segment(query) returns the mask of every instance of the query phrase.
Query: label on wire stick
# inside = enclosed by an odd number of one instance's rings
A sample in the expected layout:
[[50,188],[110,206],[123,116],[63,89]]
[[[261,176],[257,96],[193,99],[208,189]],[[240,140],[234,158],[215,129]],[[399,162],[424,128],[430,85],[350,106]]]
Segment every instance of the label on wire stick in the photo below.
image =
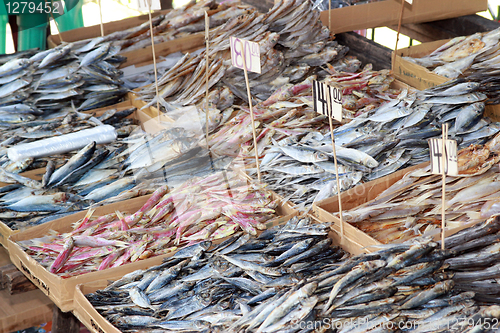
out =
[[[148,11],[149,9],[154,10],[161,10],[161,7],[160,0],[136,0],[136,5],[138,10],[141,11]],[[148,7],[148,2],[150,2],[150,4],[151,8]]]
[[457,152],[457,145],[455,140],[445,140],[445,163],[443,166],[443,158],[442,156],[443,152],[442,139],[429,139],[431,168],[431,174],[442,174],[444,168],[445,175],[455,176],[458,175]]
[[314,110],[319,113],[332,118],[340,122],[342,121],[342,93],[340,89],[318,81],[313,81],[313,102]]
[[260,57],[260,47],[258,43],[249,41],[242,39],[234,37],[230,37],[231,59],[233,67],[234,66],[241,69],[244,69],[243,64],[243,57],[245,58],[246,66],[247,71],[255,72],[261,74]]

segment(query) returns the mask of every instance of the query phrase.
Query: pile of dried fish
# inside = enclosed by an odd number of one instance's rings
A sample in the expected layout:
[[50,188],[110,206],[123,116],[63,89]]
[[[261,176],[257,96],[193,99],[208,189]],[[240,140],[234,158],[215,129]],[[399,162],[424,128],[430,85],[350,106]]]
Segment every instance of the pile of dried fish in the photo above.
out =
[[[266,326],[270,326],[280,320],[298,304],[304,301],[308,313],[319,300],[315,295],[309,300],[317,286],[314,282],[303,287],[303,279],[311,278],[316,272],[313,268],[330,267],[348,255],[341,249],[331,245],[332,241],[327,237],[329,224],[311,224],[309,218],[295,218],[283,225],[266,230],[258,238],[251,238],[247,235],[237,235],[215,246],[211,250],[195,248],[185,253],[178,252],[159,266],[152,267],[145,271],[135,271],[114,282],[105,289],[87,296],[93,305],[109,320],[123,332],[137,331],[142,328],[157,328],[166,330],[193,331],[203,331],[213,325],[227,332],[237,332],[242,324],[257,329],[267,317]],[[285,321],[269,332],[277,332],[280,325],[287,326],[290,320]],[[281,308],[280,314],[270,314],[274,308]],[[274,304],[264,311],[266,304]],[[110,302],[111,294],[114,301]]]
[[[301,136],[312,131],[327,132],[328,124],[325,117],[314,112],[312,102],[312,81],[318,77],[313,74],[301,82],[291,85],[286,85],[272,93],[265,101],[256,105],[254,109],[259,156],[263,155],[265,149],[271,144],[272,140],[280,140],[286,137]],[[371,65],[366,65],[360,73],[338,73],[335,68],[341,70],[341,66],[333,64],[330,71],[337,73],[325,79],[342,83],[344,88],[344,107],[346,115],[351,111],[360,113],[382,103],[387,99],[398,95],[400,90],[388,89],[394,77],[385,71],[371,71]],[[249,158],[254,157],[253,148],[251,122],[248,108],[243,106],[235,106],[224,110],[220,121],[221,127],[216,130],[209,140],[210,147],[216,154],[227,155],[243,155]],[[223,111],[218,100],[209,97],[210,103]],[[229,122],[225,122],[235,109],[240,109]],[[358,68],[360,62],[357,59],[353,69]],[[377,98],[367,97],[376,91]],[[198,105],[198,108],[203,108],[203,102]],[[231,139],[227,141],[226,137],[230,135]],[[215,110],[211,115],[216,114]],[[373,103],[368,105],[364,103]]]
[[[119,111],[115,108],[110,109],[100,116],[96,116],[86,113],[82,113],[72,110],[66,110],[59,112],[41,116],[36,120],[13,124],[4,130],[0,130],[0,159],[1,167],[6,171],[17,173],[33,169],[44,168],[49,161],[53,161],[58,167],[71,157],[71,151],[67,154],[54,155],[33,159],[29,158],[25,160],[14,162],[7,158],[7,152],[8,148],[18,145],[74,132],[95,127],[103,124],[115,126],[119,138],[124,138],[130,135],[133,131],[138,129],[137,121],[130,116],[136,111],[135,107],[122,109]],[[115,145],[120,145],[120,141],[110,145],[110,148]]]
[[51,113],[74,107],[80,110],[86,110],[117,103],[127,91],[121,84],[120,77],[121,73],[116,67],[126,59],[118,54],[119,48],[114,47],[109,43],[105,43],[95,48],[76,49],[74,44],[69,43],[50,50],[38,52],[28,58],[29,53],[22,53],[0,66],[0,127],[7,128],[13,123],[24,123],[34,120],[37,116]]
[[485,33],[477,33],[466,37],[464,36],[456,37],[434,50],[428,55],[419,58],[407,57],[402,58],[406,60],[432,70],[436,74],[449,78],[456,78],[462,74],[474,63],[479,62],[480,56],[491,55],[491,51],[495,52],[496,44],[498,41],[500,30],[496,30]]
[[[343,213],[344,220],[357,227],[382,243],[401,242],[420,235],[431,236],[440,232],[441,222],[441,207],[442,181],[440,175],[429,175],[429,166],[409,172],[401,179],[381,193],[374,200]],[[492,167],[500,161],[500,133],[483,146],[473,145],[460,151],[458,155],[459,177],[448,176],[446,187],[446,221],[447,229],[451,229],[477,223],[493,215],[500,213],[499,205],[500,195],[500,176],[497,169]]]
[[[309,208],[312,203],[329,197],[337,193],[337,184],[332,152],[317,150],[304,145],[300,142],[295,142],[289,137],[272,146],[262,161],[261,168],[263,181],[270,184],[268,187],[284,198],[284,202],[290,200],[296,204],[295,208],[302,210]],[[367,154],[359,150],[337,147],[337,158],[347,164],[352,163],[368,163],[372,168],[379,164]],[[344,191],[354,186],[361,180],[363,173],[349,166],[339,165],[338,168],[341,190]],[[304,141],[314,135],[324,136],[317,132],[312,132],[304,137]]]
[[240,229],[250,234],[256,234],[257,229],[262,230],[266,227],[264,223],[273,217],[277,202],[272,200],[272,193],[254,184],[249,184],[235,173],[220,172],[203,178],[193,178],[171,192],[166,185],[158,188],[138,211],[129,215],[123,215],[119,212],[93,218],[93,210],[89,210],[83,219],[76,222],[72,231],[64,234],[52,234],[18,243],[33,257],[50,271],[64,277],[68,277],[116,266],[153,256],[165,254],[202,241],[226,237]]
[[420,58],[404,57],[404,59],[430,69],[435,73],[450,78],[464,77],[467,80],[480,83],[482,91],[488,95],[489,99],[488,104],[496,104],[500,103],[498,91],[499,80],[498,71],[498,67],[500,51],[498,48],[498,44],[500,36],[500,29],[496,29],[491,31],[482,33],[478,33],[468,36],[463,36],[454,38],[433,51],[428,55]]
[[[495,218],[446,239],[455,250],[440,250],[438,244],[424,238],[415,243],[393,244],[377,252],[348,258],[343,250],[331,244],[331,239],[327,238],[328,226],[324,224],[309,224],[308,218],[294,218],[282,226],[270,229],[256,238],[234,237],[205,251],[195,248],[187,253],[176,254],[161,265],[130,273],[106,287],[86,296],[95,308],[109,321],[123,332],[243,332],[393,332],[401,330],[415,332],[441,332],[453,325],[461,332],[488,331],[488,321],[500,319],[500,306],[487,304],[491,301],[496,302],[497,298],[485,295],[478,295],[486,305],[476,303],[473,289],[486,288],[486,284],[499,285],[492,279],[499,276],[494,266],[488,269],[487,280],[481,281],[481,272],[459,272],[460,267],[474,258],[483,258],[480,264],[474,266],[488,265],[499,255],[490,253],[489,248],[497,245],[500,221]],[[477,245],[483,249],[474,251]]]
[[[178,187],[195,176],[202,177],[227,168],[232,159],[224,157],[212,159],[208,152],[197,145],[198,141],[191,133],[177,127],[173,127],[153,134],[139,132],[104,146],[91,143],[70,157],[63,157],[52,156],[46,166],[46,170],[41,182],[16,174],[17,170],[34,160],[30,158],[10,164],[4,168],[0,168],[0,181],[9,184],[1,188],[0,206],[4,211],[0,213],[0,219],[12,229],[18,229],[47,222],[85,208],[124,200],[148,194],[165,184],[172,188]],[[112,115],[112,111],[100,117]]]
[[[331,40],[329,30],[318,20],[320,12],[312,10],[312,4],[308,1],[297,3],[292,2],[278,2],[266,15],[253,12],[233,17],[223,25],[210,31],[209,67],[209,88],[213,87],[222,79],[222,87],[228,86],[234,94],[247,102],[244,83],[242,83],[240,69],[232,68],[229,59],[225,59],[224,51],[229,50],[229,36],[237,37],[259,43],[261,58],[261,74],[249,73],[251,90],[255,101],[266,100],[274,90],[283,86],[290,87],[293,82],[298,82],[306,76],[312,66],[319,66],[343,58],[348,49]],[[159,79],[160,96],[158,97],[161,105],[167,111],[172,110],[179,106],[197,103],[205,93],[206,60],[204,51],[195,56],[188,54]],[[156,103],[155,86],[149,86],[138,92],[139,97],[152,105]]]
[[458,254],[445,260],[446,273],[450,275],[455,283],[455,289],[465,292],[474,292],[476,301],[488,303],[498,304],[500,296],[500,284],[498,283],[499,273],[498,267],[500,226],[498,222],[498,214],[484,222],[479,223],[471,227],[446,238],[445,243],[450,252]]
[[[209,25],[211,29],[217,28],[232,18],[255,11],[255,7],[237,2],[226,2],[222,4],[217,4],[215,0],[204,0],[197,2],[193,0],[181,7],[171,10],[167,13],[154,16],[152,20],[154,39],[155,44],[164,42],[188,36],[194,33],[204,31],[205,29],[204,13],[206,11],[209,17]],[[118,47],[121,53],[125,53],[150,46],[151,42],[150,24],[147,20],[146,22],[138,26],[123,30],[116,31],[105,36],[75,42],[80,46],[87,45],[97,46],[105,42],[109,42]]]
[[[373,110],[364,113],[334,130],[337,157],[340,164],[341,190],[346,190],[359,182],[361,177],[365,180],[373,180],[389,174],[407,165],[414,165],[429,160],[428,138],[441,136],[440,123],[447,123],[450,127],[449,134],[463,147],[488,140],[500,130],[500,124],[481,118],[485,103],[475,102],[486,97],[482,94],[474,91],[479,85],[472,83],[447,84],[420,92],[402,91],[398,97]],[[264,180],[270,184],[270,189],[299,205],[299,209],[307,208],[311,203],[338,193],[334,168],[332,142],[330,132],[323,127],[306,131],[291,128],[288,132],[280,131],[290,136],[283,139],[271,137],[267,140],[275,139],[269,150],[263,151],[266,155],[262,160],[261,166],[264,173]],[[229,143],[212,141],[213,149],[217,151]],[[297,113],[294,108],[298,107],[296,101],[294,105],[283,104],[290,107],[291,116]],[[272,122],[286,124],[286,119],[290,114],[280,118]],[[247,137],[237,136],[243,142],[251,139],[251,127]],[[262,105],[256,105],[257,120]],[[221,138],[218,133],[214,133],[213,138]],[[283,107],[278,111],[287,111]],[[255,174],[256,170],[249,170]],[[306,89],[303,94],[309,93]]]
[[394,79],[392,72],[388,70],[373,71],[371,64],[366,65],[362,71],[358,72],[356,67],[351,65],[360,61],[349,55],[335,64],[327,64],[328,68],[327,71],[330,75],[326,77],[324,82],[342,89],[342,102],[344,113],[343,117],[350,119],[358,116],[366,112],[373,110],[388,101],[395,99],[400,92],[400,89],[389,89]]

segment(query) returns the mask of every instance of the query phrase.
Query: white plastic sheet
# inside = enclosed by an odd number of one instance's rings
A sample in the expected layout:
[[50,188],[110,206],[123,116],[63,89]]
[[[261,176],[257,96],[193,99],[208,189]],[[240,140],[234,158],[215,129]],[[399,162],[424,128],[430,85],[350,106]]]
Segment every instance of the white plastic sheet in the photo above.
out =
[[10,160],[15,161],[31,157],[35,158],[40,157],[63,153],[82,148],[93,141],[94,141],[98,144],[103,144],[113,142],[117,137],[117,133],[114,127],[110,125],[103,125],[89,129],[37,141],[25,144],[22,144],[9,148],[7,153]]

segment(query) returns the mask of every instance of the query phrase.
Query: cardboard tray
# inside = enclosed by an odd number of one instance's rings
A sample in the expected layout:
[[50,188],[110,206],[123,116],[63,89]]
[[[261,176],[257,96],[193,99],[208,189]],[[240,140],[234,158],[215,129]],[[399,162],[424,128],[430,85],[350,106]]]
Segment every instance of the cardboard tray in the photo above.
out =
[[393,56],[396,52],[395,60],[392,64],[392,69],[394,74],[397,79],[402,81],[419,90],[423,90],[429,88],[439,85],[450,80],[447,78],[434,73],[430,71],[426,68],[403,59],[402,57],[410,57],[419,58],[427,55],[448,41],[449,40],[440,40],[421,44],[393,51]]
[[127,97],[131,102],[133,106],[137,107],[137,109],[141,111],[145,121],[153,119],[160,121],[171,122],[171,123],[176,122],[172,118],[168,116],[164,113],[158,110],[156,106],[152,106],[142,109],[147,103],[143,101],[138,99],[138,95],[134,92],[129,92]]
[[[341,193],[342,208],[344,211],[352,209],[360,205],[373,200],[382,192],[399,180],[407,173],[414,170],[425,166],[428,162],[397,171],[389,175],[366,183],[360,184],[346,191]],[[313,216],[317,217],[320,221],[329,221],[334,222],[333,228],[340,234],[340,219],[333,213],[338,213],[339,209],[337,196],[333,196],[313,204],[312,212]],[[362,247],[383,244],[347,222],[344,222],[344,232],[345,236],[351,239]],[[368,252],[373,252],[377,250],[376,248],[367,248]]]
[[[75,289],[74,300],[74,308],[73,313],[91,332],[100,333],[120,333],[121,331],[113,325],[102,316],[99,313],[86,298],[84,295],[102,289],[108,285],[108,280],[99,280],[93,282],[78,284]],[[360,247],[354,242],[345,238],[340,243],[340,236],[334,231],[330,231],[329,237],[333,239],[333,244],[336,244],[351,254],[359,254]],[[274,221],[272,225],[277,225],[287,220],[283,218]],[[357,250],[356,253],[349,251],[353,248]]]
[[[127,109],[133,106],[130,100],[126,100],[117,104],[113,105],[92,110],[86,111],[83,113],[92,113],[98,116],[102,115],[105,111],[116,108],[119,112],[120,111]],[[8,249],[8,245],[7,240],[10,236],[21,231],[19,230],[13,230],[6,224],[0,220],[0,244],[6,249]],[[21,175],[35,180],[41,180],[45,172],[45,168],[40,168],[21,173]],[[137,111],[127,118],[134,118],[138,120],[141,125],[151,119],[149,116],[141,111],[137,110]],[[9,184],[0,183],[0,187]],[[151,125],[148,126],[151,128]]]
[[[442,45],[449,41],[449,39],[425,43],[396,50],[396,55],[392,64],[392,69],[394,74],[397,79],[419,90],[424,90],[444,83],[450,80],[450,79],[432,72],[426,68],[403,59],[402,57],[410,57],[419,58],[427,55]],[[500,105],[486,105],[484,115],[495,121],[500,121]]]
[[[362,204],[372,201],[381,193],[403,177],[407,173],[420,168],[426,167],[429,162],[425,162],[418,165],[403,169],[384,177],[356,186],[341,194],[342,206],[343,210],[350,210]],[[334,221],[333,229],[340,234],[340,219],[333,213],[338,213],[338,198],[335,196],[323,200],[313,205],[312,214],[321,221]],[[344,222],[344,232],[346,237],[361,246],[363,250],[370,252],[374,252],[378,250],[375,246],[383,244],[349,223]],[[461,230],[471,227],[471,224],[466,224],[455,228],[445,230],[445,237],[452,235]],[[441,239],[440,233],[432,237],[436,241]]]
[[[164,258],[171,256],[175,252],[146,259],[123,265],[119,267],[111,268],[64,279],[55,274],[51,273],[25,252],[16,242],[39,237],[46,235],[52,230],[62,233],[68,232],[72,230],[72,224],[85,216],[86,211],[82,211],[26,230],[15,234],[9,237],[8,241],[8,245],[11,261],[17,267],[38,287],[65,313],[74,309],[73,298],[76,284],[86,283],[98,280],[111,280],[116,279],[134,270],[141,269],[160,264]],[[134,213],[143,205],[151,195],[131,199],[99,207],[95,211],[94,216],[98,216],[112,213],[119,210],[125,213]],[[285,218],[290,218],[298,213],[288,205],[277,207],[276,212],[277,216],[286,216],[276,218],[266,223],[268,227],[279,222]]]
[[[336,34],[356,30],[394,25],[398,24],[401,11],[401,0],[385,0],[376,2],[334,9],[331,12],[331,31]],[[487,10],[487,0],[441,0],[437,1],[433,0],[417,0],[411,5],[406,2],[403,15],[402,24],[417,23],[447,19],[472,14],[482,11]],[[324,25],[328,25],[328,11],[323,11],[320,17]]]

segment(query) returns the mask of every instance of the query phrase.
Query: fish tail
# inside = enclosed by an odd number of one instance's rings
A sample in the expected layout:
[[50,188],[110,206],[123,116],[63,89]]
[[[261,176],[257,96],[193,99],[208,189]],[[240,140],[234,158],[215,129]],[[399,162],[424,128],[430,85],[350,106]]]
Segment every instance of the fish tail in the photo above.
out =
[[129,228],[126,222],[125,223],[125,218],[122,213],[118,210],[115,211],[115,212],[120,222],[120,226],[122,231],[125,231],[129,229]]
[[57,273],[67,261],[69,258],[69,256],[73,249],[74,245],[74,241],[72,237],[69,237],[64,246],[64,247],[63,251],[61,251],[48,270],[52,273]]

